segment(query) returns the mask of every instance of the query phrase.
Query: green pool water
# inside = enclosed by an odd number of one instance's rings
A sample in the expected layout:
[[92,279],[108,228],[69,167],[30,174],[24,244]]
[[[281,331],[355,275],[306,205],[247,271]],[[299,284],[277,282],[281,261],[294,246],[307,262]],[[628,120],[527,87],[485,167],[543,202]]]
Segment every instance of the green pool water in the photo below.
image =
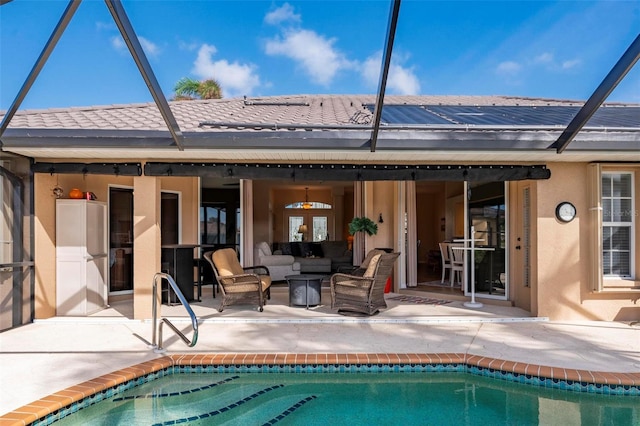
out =
[[362,373],[352,374],[318,373],[307,374],[285,373],[191,373],[169,375],[118,394],[57,421],[55,425],[154,425],[158,424],[225,425],[476,425],[640,425],[640,397],[601,395],[544,388],[460,373]]

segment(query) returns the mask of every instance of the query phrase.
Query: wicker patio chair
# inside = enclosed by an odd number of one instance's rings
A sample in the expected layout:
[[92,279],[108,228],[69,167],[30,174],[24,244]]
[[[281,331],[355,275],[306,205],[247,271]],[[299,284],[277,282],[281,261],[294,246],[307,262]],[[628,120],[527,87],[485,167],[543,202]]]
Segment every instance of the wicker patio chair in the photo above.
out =
[[330,283],[331,297],[331,309],[337,308],[339,313],[345,313],[354,312],[369,315],[373,315],[377,313],[379,309],[387,307],[384,297],[384,289],[388,278],[391,274],[393,266],[400,253],[382,253],[380,254],[375,254],[370,261],[367,269],[362,276],[339,273],[332,275]]
[[235,250],[231,248],[227,248],[203,253],[203,256],[209,263],[213,270],[215,277],[219,284],[222,295],[222,301],[217,311],[222,312],[225,307],[237,303],[257,303],[259,307],[259,311],[262,312],[267,299],[270,297],[270,289],[271,281],[268,268],[264,266],[258,266],[242,267],[239,262]]
[[377,249],[373,249],[368,252],[366,256],[362,262],[359,266],[349,266],[351,267],[343,266],[339,267],[336,272],[351,275],[359,276],[363,276],[368,267],[371,260],[375,255],[379,254],[383,254],[386,252],[383,250]]

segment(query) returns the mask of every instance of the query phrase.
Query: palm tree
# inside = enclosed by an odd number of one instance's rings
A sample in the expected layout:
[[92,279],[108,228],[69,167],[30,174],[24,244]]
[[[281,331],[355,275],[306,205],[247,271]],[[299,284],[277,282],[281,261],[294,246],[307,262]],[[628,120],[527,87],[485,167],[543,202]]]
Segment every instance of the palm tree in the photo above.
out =
[[186,77],[179,80],[176,84],[174,88],[175,93],[174,100],[212,99],[218,99],[222,98],[222,90],[217,80],[213,79],[209,79],[200,81]]

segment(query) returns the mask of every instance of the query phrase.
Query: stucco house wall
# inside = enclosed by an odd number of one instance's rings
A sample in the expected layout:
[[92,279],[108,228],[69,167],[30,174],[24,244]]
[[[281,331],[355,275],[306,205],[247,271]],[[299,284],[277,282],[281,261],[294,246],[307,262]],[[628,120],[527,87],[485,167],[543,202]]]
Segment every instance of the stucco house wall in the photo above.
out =
[[[40,319],[56,316],[56,261],[55,198],[52,189],[57,185],[64,189],[63,198],[68,198],[68,191],[73,188],[94,192],[99,201],[108,201],[109,185],[136,186],[136,180],[153,181],[157,184],[157,189],[181,192],[182,232],[182,243],[198,243],[198,233],[199,183],[197,178],[158,178],[143,176],[136,178],[124,176],[55,174],[37,173],[34,177],[34,225],[35,286],[35,318]],[[159,256],[159,244],[151,244],[149,241],[156,241],[156,232],[159,239],[159,216],[154,200],[159,199],[159,194],[150,194],[145,191],[134,191],[134,208],[147,207],[148,211],[155,214],[135,218],[139,234],[134,241],[134,290],[141,294],[136,311],[136,317],[149,318],[151,311],[151,300],[150,296],[153,276],[160,269]],[[148,242],[149,231],[152,235]]]
[[[589,165],[585,163],[550,163],[551,179],[536,182],[537,209],[536,207],[537,222],[536,246],[537,292],[533,295],[537,300],[537,316],[546,316],[555,320],[640,320],[640,294],[637,289],[624,292],[597,292],[592,290],[590,275],[594,262],[591,246],[592,242],[592,220],[590,213],[589,196],[590,192]],[[568,223],[562,223],[555,218],[555,208],[560,201],[571,201],[577,209],[576,219]],[[638,185],[635,189],[636,203],[638,198]]]

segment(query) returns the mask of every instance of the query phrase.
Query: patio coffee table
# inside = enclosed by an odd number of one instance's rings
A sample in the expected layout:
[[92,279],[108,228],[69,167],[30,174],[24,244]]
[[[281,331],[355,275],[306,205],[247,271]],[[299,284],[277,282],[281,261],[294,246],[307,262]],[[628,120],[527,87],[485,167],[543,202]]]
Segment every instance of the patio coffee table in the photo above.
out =
[[306,306],[307,310],[311,306],[319,305],[321,302],[321,284],[326,275],[310,274],[299,274],[297,275],[289,275],[285,276],[289,289],[289,306],[295,305],[300,306]]

